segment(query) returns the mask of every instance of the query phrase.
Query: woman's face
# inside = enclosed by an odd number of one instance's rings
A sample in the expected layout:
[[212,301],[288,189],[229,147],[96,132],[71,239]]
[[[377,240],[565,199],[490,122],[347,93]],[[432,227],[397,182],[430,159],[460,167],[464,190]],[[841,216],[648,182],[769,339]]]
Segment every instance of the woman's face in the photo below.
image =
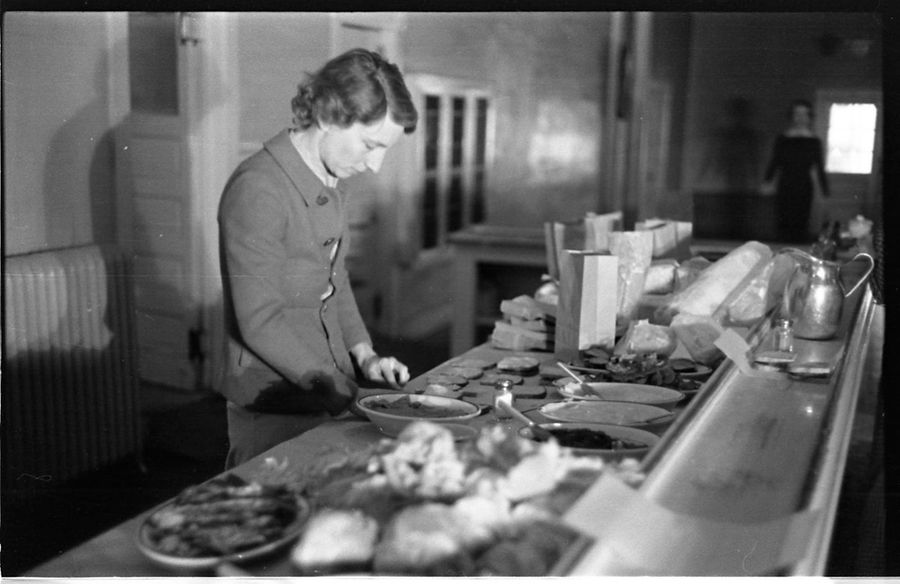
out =
[[793,107],[791,121],[793,126],[800,127],[810,128],[812,124],[812,113],[809,107],[801,105],[797,105]]
[[349,177],[367,170],[377,173],[381,167],[386,151],[397,142],[405,131],[387,115],[382,119],[366,126],[358,121],[346,129],[333,126],[326,126],[318,148],[323,163],[328,173],[340,179]]

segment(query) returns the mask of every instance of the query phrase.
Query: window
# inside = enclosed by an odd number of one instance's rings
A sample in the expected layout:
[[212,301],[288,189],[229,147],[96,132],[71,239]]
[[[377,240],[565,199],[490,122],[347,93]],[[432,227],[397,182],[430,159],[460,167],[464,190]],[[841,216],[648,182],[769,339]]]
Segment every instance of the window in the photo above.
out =
[[825,170],[830,173],[861,174],[868,174],[872,172],[873,155],[876,131],[877,107],[871,103],[833,103],[829,106]]
[[486,90],[453,80],[429,76],[410,76],[411,83],[418,91],[420,112],[422,118],[419,155],[422,171],[420,244],[424,250],[441,248],[446,245],[448,235],[484,220],[486,183],[491,159],[492,120],[491,97]]

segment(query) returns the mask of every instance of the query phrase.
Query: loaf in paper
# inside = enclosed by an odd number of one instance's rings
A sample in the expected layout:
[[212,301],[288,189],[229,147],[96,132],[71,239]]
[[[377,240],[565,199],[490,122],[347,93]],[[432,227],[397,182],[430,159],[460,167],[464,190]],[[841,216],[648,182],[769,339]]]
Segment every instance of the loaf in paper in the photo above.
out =
[[750,241],[733,250],[700,273],[696,280],[686,288],[673,295],[672,300],[654,314],[654,321],[658,324],[670,324],[675,316],[682,313],[697,316],[712,316],[738,287],[744,283],[746,277],[755,269],[772,258],[772,250],[760,242]]

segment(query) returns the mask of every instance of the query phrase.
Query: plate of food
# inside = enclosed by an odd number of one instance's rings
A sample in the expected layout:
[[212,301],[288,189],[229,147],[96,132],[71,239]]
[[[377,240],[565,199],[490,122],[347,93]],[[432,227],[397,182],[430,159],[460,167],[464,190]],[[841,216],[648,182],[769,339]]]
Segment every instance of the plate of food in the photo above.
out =
[[529,375],[538,372],[540,363],[537,359],[527,356],[509,356],[501,359],[497,364],[498,371],[523,375]]
[[682,392],[657,386],[629,383],[602,382],[582,384],[570,379],[568,383],[557,387],[557,391],[565,398],[580,400],[615,401],[642,403],[657,406],[671,411],[676,404],[683,400],[685,396]]
[[655,406],[645,404],[626,402],[577,400],[547,403],[539,408],[538,412],[550,420],[562,422],[599,423],[642,428],[655,433],[659,430],[663,429],[674,420],[675,414],[668,410]]
[[414,421],[426,420],[438,423],[463,423],[481,414],[481,407],[464,400],[441,396],[422,394],[392,393],[382,393],[366,396],[357,400],[358,407],[386,436],[397,436],[401,430]]
[[[637,428],[607,424],[587,423],[556,422],[539,424],[538,426],[548,431],[561,446],[567,447],[577,454],[601,456],[607,458],[641,457],[660,439],[656,434]],[[520,435],[530,440],[541,441],[535,436],[530,427],[526,426],[519,430]]]
[[155,508],[141,523],[136,535],[136,544],[140,551],[152,561],[177,571],[192,571],[212,568],[222,563],[238,563],[267,555],[286,546],[299,537],[310,513],[310,506],[303,497],[281,485],[268,485],[257,482],[248,482],[232,473],[186,489],[171,500]]

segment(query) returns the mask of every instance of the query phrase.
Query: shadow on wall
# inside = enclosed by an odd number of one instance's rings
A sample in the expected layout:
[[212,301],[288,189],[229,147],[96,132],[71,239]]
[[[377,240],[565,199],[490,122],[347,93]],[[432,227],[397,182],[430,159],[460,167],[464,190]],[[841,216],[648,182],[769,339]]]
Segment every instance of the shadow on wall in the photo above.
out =
[[[47,247],[54,248],[91,243],[112,243],[116,238],[117,200],[115,178],[115,150],[114,137],[116,128],[109,125],[108,87],[110,73],[108,58],[98,58],[94,76],[95,98],[62,124],[51,139],[44,172],[44,189],[47,236],[52,239]],[[84,183],[73,183],[73,173],[80,169],[89,169]],[[86,193],[88,200],[81,200],[81,193]],[[83,213],[87,206],[90,214]]]

